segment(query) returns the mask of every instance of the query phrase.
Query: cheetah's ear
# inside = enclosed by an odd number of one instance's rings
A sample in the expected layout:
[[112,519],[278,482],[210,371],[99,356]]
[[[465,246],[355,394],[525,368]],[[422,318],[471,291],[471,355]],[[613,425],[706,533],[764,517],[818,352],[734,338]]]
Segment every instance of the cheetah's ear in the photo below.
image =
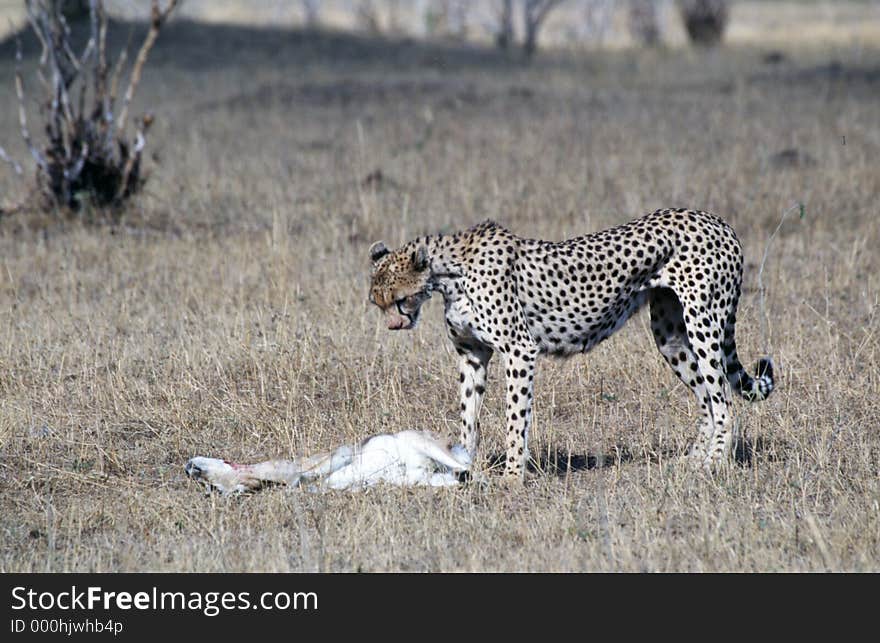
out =
[[369,250],[371,262],[376,263],[380,259],[391,252],[389,250],[382,241],[378,241],[372,245]]
[[429,264],[427,248],[424,246],[419,246],[419,248],[413,253],[412,258],[413,269],[418,272],[421,272],[427,269]]

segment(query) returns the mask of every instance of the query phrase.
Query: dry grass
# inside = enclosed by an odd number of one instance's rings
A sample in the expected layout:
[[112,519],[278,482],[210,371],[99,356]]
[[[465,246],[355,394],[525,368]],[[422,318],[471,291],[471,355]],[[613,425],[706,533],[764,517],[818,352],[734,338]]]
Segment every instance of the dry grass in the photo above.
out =
[[[4,220],[0,226],[0,571],[675,570],[880,570],[880,372],[880,284],[878,50],[796,47],[780,65],[763,64],[761,49],[545,57],[527,69],[484,52],[180,23],[162,34],[139,98],[159,111],[149,148],[161,153],[140,205],[115,229]],[[698,206],[723,214],[737,229],[747,254],[746,290],[737,328],[740,353],[751,365],[768,343],[778,365],[778,391],[763,405],[736,405],[746,437],[738,464],[711,478],[676,461],[696,432],[694,402],[654,350],[643,314],[586,357],[540,363],[532,450],[539,467],[523,489],[376,490],[360,494],[305,495],[277,488],[249,497],[205,497],[183,476],[183,463],[194,453],[247,461],[321,449],[377,432],[413,427],[456,431],[456,360],[443,334],[440,302],[429,303],[422,326],[414,333],[388,333],[366,299],[367,247],[380,237],[391,243],[493,217],[524,235],[558,239],[599,229],[661,206]],[[762,338],[756,286],[758,262],[782,212],[797,200],[806,204],[806,218],[791,217],[778,233],[766,269],[768,338]],[[484,415],[485,454],[501,451],[501,374],[493,363]],[[0,130],[6,143],[17,138],[14,109],[0,109]],[[0,62],[0,104],[12,106],[10,64]],[[795,147],[807,161],[795,167],[780,166],[773,154]],[[3,172],[0,194],[16,194],[22,187]],[[385,181],[366,185],[361,180],[378,167]]]

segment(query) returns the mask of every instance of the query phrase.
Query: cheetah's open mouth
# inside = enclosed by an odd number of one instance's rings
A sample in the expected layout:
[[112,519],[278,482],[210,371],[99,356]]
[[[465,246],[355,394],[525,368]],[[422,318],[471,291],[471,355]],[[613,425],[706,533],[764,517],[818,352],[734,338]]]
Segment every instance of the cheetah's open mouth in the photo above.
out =
[[386,321],[389,330],[411,330],[416,327],[419,319],[418,313],[412,314],[401,314],[388,315],[389,317]]
[[389,330],[407,330],[413,328],[416,322],[414,315],[401,311],[398,305],[397,310],[392,309],[388,309],[385,311],[386,317],[386,325]]
[[400,299],[384,309],[386,325],[389,330],[410,330],[416,327],[419,320],[422,304],[427,297],[423,292]]
[[415,323],[415,319],[418,315],[418,310],[413,313],[409,313],[405,311],[402,302],[398,301],[396,306],[400,316],[406,320],[406,324],[399,329],[409,329],[413,327]]

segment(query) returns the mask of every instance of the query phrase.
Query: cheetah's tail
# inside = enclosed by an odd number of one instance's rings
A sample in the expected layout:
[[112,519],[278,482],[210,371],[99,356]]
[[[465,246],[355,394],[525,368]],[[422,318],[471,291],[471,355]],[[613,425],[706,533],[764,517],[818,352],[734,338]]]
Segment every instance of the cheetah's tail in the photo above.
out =
[[753,377],[748,373],[737,359],[731,360],[728,365],[727,372],[728,381],[734,391],[741,395],[745,399],[751,401],[760,401],[766,399],[774,389],[773,361],[768,356],[757,361],[755,370],[757,374]]
[[736,310],[737,300],[732,301],[732,308],[725,325],[722,346],[724,361],[728,382],[733,390],[748,401],[760,401],[766,399],[774,389],[773,363],[770,357],[764,357],[757,362],[755,370],[756,374],[753,378],[743,367],[738,357],[735,338]]

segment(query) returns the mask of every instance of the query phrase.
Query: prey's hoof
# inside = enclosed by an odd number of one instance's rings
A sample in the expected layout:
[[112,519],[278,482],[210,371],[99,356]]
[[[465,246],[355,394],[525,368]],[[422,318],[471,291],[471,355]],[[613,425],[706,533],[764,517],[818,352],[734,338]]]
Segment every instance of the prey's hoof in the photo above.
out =
[[470,486],[475,487],[488,488],[491,483],[489,477],[482,471],[467,470],[456,473],[458,483],[464,486]]
[[707,456],[702,463],[702,470],[711,475],[717,474],[724,470],[729,468],[733,463],[732,458],[726,454],[712,454],[714,455]]

